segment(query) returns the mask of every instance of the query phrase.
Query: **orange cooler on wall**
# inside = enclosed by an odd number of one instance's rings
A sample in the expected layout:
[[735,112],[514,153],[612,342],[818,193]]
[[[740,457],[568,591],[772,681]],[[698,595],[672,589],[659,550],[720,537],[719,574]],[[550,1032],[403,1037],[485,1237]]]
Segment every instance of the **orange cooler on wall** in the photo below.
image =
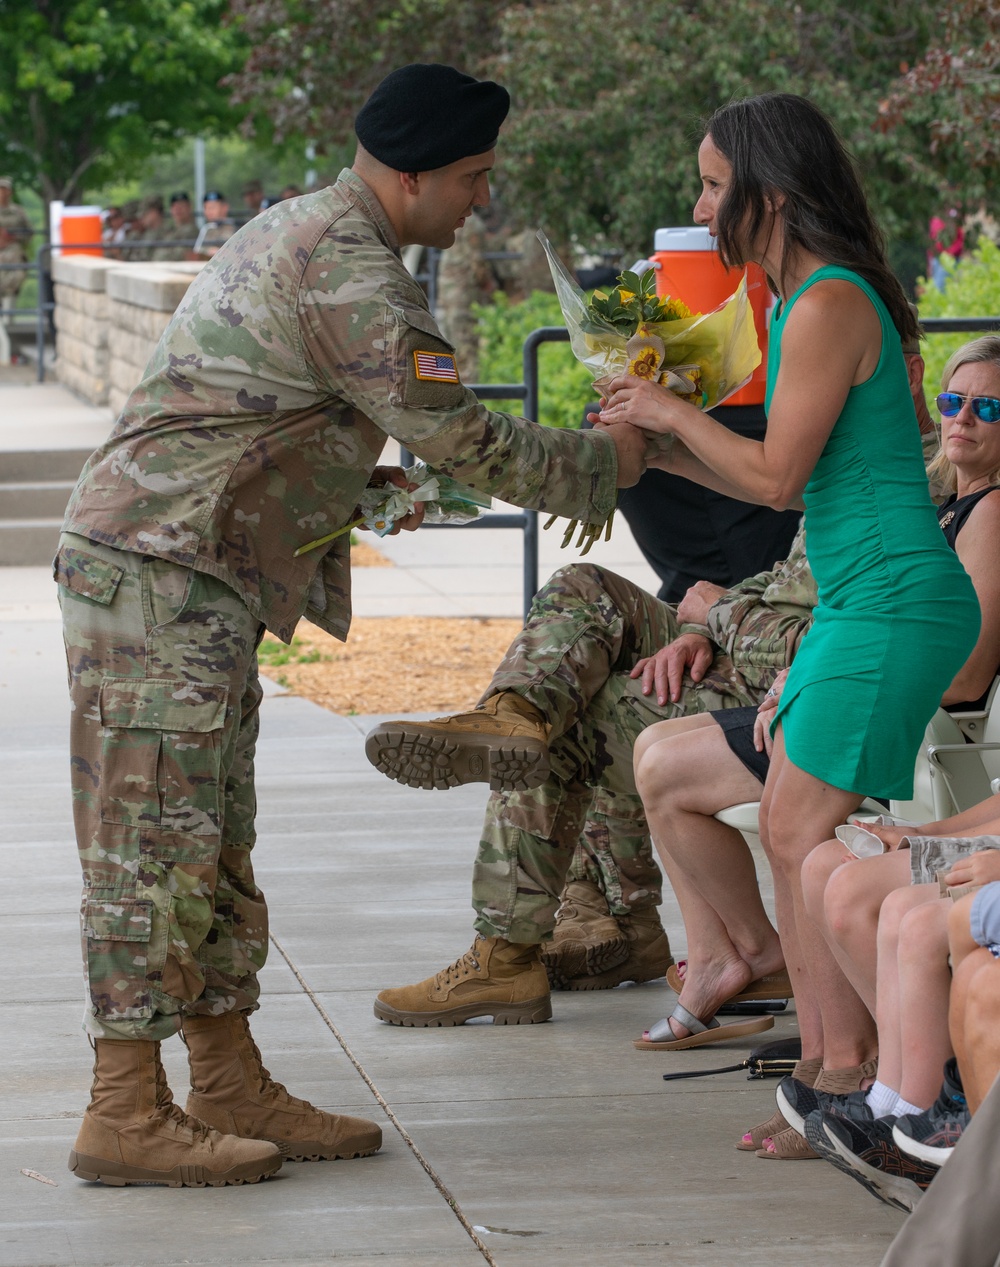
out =
[[[721,261],[707,228],[699,225],[679,228],[660,228],[655,233],[652,260],[657,267],[656,276],[657,295],[678,297],[694,312],[710,312],[735,292],[742,275],[740,270],[726,268]],[[725,406],[762,406],[765,398],[767,347],[767,324],[774,297],[767,284],[763,270],[755,263],[746,267],[749,294],[763,360],[746,386],[725,401]]]
[[78,254],[101,256],[103,253],[100,246],[84,246],[76,244],[85,244],[101,243],[102,229],[100,208],[95,206],[69,206],[63,208],[60,223],[60,237],[63,255]]

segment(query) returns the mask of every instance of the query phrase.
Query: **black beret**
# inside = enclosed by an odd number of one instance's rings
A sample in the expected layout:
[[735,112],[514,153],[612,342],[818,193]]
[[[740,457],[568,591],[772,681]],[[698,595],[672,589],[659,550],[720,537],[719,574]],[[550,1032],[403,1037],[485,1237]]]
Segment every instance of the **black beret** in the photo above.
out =
[[380,162],[397,171],[432,171],[494,147],[511,102],[507,90],[493,81],[479,81],[449,66],[438,64],[411,64],[391,72],[376,88],[355,118],[355,130],[362,147]]

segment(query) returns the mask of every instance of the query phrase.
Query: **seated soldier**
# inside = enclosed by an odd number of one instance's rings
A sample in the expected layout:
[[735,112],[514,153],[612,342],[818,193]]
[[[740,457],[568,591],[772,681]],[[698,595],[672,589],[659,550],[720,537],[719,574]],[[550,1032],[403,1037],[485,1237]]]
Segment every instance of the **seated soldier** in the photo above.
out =
[[[427,722],[390,721],[372,730],[365,747],[371,761],[391,777],[414,786],[441,788],[472,781],[490,781],[492,789],[473,878],[477,941],[456,963],[418,985],[382,991],[375,1006],[380,1019],[407,1025],[457,1024],[478,1015],[493,1015],[495,1023],[535,1022],[551,1017],[549,986],[541,959],[541,943],[549,936],[573,851],[585,828],[590,840],[614,841],[613,865],[624,874],[645,868],[640,855],[648,849],[647,831],[632,772],[632,744],[643,728],[660,719],[733,707],[760,699],[779,670],[788,664],[810,623],[815,594],[801,532],[782,567],[749,579],[709,605],[702,596],[699,623],[685,623],[686,605],[673,609],[617,575],[590,564],[572,565],[557,572],[536,597],[525,630],[516,638],[475,712]],[[639,980],[655,958],[659,974],[672,962],[655,910],[657,890],[625,881],[618,887],[633,903],[618,921],[627,935]],[[596,817],[591,807],[594,787],[602,794]]]

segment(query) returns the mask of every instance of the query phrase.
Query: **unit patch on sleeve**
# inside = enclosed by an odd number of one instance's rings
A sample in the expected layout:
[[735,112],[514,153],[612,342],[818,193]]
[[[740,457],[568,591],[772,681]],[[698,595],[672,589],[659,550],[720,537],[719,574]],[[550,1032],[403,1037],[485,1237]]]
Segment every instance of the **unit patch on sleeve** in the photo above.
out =
[[460,383],[455,357],[450,354],[416,350],[413,354],[417,380],[448,383]]

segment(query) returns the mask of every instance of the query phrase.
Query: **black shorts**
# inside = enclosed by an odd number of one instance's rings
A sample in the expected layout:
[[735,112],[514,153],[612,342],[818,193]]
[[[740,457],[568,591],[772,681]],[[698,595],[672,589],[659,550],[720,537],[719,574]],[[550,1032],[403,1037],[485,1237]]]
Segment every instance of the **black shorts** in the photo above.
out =
[[763,785],[769,768],[770,760],[767,752],[759,752],[755,749],[753,739],[754,724],[757,716],[757,707],[752,706],[727,709],[709,714],[721,728],[729,747],[734,754],[751,774]]

